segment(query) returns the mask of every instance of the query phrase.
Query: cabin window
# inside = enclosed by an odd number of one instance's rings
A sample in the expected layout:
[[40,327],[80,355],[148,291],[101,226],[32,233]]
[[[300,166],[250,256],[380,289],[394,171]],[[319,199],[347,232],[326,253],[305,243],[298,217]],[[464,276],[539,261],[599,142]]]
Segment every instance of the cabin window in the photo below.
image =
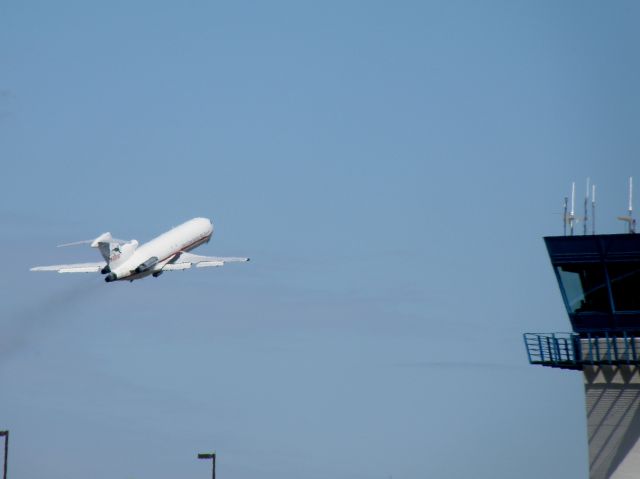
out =
[[608,263],[608,269],[615,309],[617,311],[640,311],[640,262],[626,262],[624,263]]
[[608,292],[603,265],[600,263],[582,263],[580,264],[569,264],[557,266],[558,275],[566,298],[569,313],[598,312],[611,312]]

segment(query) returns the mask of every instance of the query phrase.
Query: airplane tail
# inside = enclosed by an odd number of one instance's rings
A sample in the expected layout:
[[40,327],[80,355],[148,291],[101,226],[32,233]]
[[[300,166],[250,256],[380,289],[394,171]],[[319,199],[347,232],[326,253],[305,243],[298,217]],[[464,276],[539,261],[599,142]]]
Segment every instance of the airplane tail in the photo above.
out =
[[61,247],[73,246],[83,244],[89,244],[93,248],[97,248],[102,256],[109,266],[116,267],[127,259],[135,251],[138,246],[138,242],[134,240],[128,242],[113,238],[110,232],[106,232],[94,239],[90,240],[85,240],[59,245]]
[[110,267],[116,267],[122,263],[131,256],[138,246],[138,242],[133,240],[126,242],[112,238],[111,234],[107,232],[98,237],[91,243],[91,247],[98,248],[102,256]]
[[102,234],[95,239],[91,243],[91,247],[98,248],[102,256],[108,265],[110,263],[114,250],[119,247],[119,242],[114,242],[111,233],[107,232]]
[[132,240],[123,244],[109,243],[109,258],[106,260],[110,268],[116,268],[125,261],[134,253],[138,246],[138,241]]

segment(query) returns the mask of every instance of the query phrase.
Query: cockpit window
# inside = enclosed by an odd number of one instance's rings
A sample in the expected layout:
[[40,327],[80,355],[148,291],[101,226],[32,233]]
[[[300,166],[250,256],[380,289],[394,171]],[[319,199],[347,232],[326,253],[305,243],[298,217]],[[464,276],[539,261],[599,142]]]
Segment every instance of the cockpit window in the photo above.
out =
[[640,262],[608,263],[608,269],[615,309],[617,311],[640,311]]
[[581,264],[570,264],[557,266],[558,274],[561,282],[561,286],[564,291],[567,302],[569,313],[598,312],[611,312],[608,292],[603,267],[601,263],[583,263]]

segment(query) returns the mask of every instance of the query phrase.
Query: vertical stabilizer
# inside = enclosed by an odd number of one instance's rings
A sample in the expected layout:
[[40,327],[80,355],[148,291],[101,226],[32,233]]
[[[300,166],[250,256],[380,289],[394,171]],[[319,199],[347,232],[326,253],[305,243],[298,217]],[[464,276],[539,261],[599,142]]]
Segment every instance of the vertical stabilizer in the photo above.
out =
[[102,256],[109,266],[116,267],[130,257],[137,248],[139,243],[135,240],[127,242],[114,239],[108,231],[99,236],[91,243],[91,247],[98,248]]
[[107,261],[111,268],[116,268],[126,261],[130,256],[134,253],[138,246],[138,241],[134,240],[130,241],[122,244],[110,243],[110,255]]

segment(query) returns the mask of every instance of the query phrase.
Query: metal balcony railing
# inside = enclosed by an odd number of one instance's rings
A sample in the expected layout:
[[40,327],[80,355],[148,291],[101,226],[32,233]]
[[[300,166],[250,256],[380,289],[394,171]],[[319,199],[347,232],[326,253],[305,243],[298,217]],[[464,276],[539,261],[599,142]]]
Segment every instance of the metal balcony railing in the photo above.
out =
[[585,365],[640,365],[640,334],[636,333],[620,332],[613,334],[607,331],[596,330],[580,334],[572,333],[524,333],[524,340],[527,351],[529,362],[545,366],[579,370]]
[[579,361],[579,352],[576,348],[576,340],[579,340],[579,335],[572,333],[524,333],[524,339],[529,361],[532,365],[533,364],[570,369],[581,369],[581,365]]

